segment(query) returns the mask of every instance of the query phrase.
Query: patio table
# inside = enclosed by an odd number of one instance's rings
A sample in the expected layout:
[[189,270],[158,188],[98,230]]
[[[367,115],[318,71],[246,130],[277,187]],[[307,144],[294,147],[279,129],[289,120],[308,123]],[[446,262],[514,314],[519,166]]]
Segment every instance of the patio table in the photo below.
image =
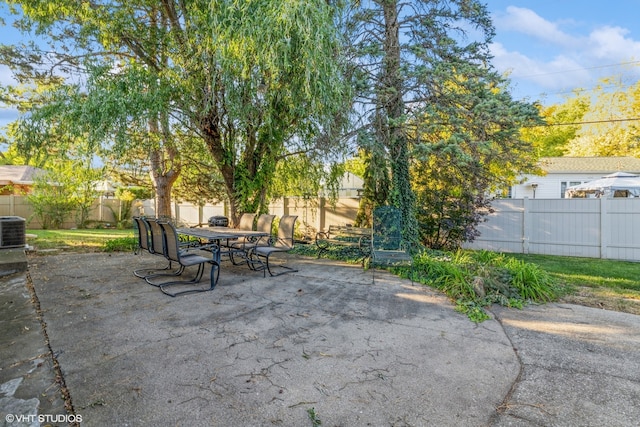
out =
[[[251,230],[243,230],[226,227],[189,228],[181,227],[183,228],[177,228],[177,232],[184,235],[194,237],[212,242],[217,242],[218,250],[212,250],[213,256],[216,262],[220,263],[222,254],[220,242],[223,240],[238,239],[256,239],[262,237],[268,237],[270,234],[266,232]],[[226,252],[228,255],[231,251],[238,252],[244,252],[240,249],[233,249],[229,248]]]

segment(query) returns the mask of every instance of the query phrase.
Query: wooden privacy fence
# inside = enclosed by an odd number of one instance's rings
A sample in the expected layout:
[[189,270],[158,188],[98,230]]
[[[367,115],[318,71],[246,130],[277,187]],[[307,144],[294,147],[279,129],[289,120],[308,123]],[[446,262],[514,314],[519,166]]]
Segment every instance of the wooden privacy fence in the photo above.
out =
[[[18,216],[23,218],[27,221],[26,228],[37,229],[43,228],[39,219],[33,215],[33,207],[28,202],[26,196],[12,195],[4,195],[0,197],[0,216]],[[115,224],[115,217],[113,213],[119,211],[121,204],[117,199],[101,197],[95,200],[89,214],[89,220],[98,223],[104,223]],[[62,228],[68,229],[76,227],[76,223],[73,214],[64,223]]]
[[489,214],[488,221],[479,225],[481,235],[472,243],[466,244],[464,248],[528,254],[540,254],[640,261],[640,199],[633,198],[599,199],[505,199],[492,202],[494,213]]
[[[330,225],[341,225],[352,224],[356,216],[359,204],[359,197],[342,197],[332,204],[327,198],[285,198],[274,201],[269,207],[269,212],[280,217],[284,215],[298,215],[297,231],[313,239],[317,231],[327,230]],[[186,225],[194,225],[207,222],[208,218],[219,215],[228,216],[228,210],[226,205],[222,203],[214,205],[197,206],[189,203],[177,203],[172,204],[172,217]],[[25,196],[9,195],[11,196],[0,196],[0,216],[19,216],[27,220],[27,228],[38,229],[43,226],[33,215],[33,210]],[[121,207],[120,200],[104,197],[96,199],[90,212],[89,220],[98,223],[115,225],[116,221],[114,213],[118,213]],[[131,214],[136,215],[156,216],[155,200],[144,200],[134,202]],[[63,224],[63,228],[74,228],[76,224],[72,216]]]
[[[331,203],[327,198],[305,198],[289,197],[278,199],[271,203],[268,209],[269,213],[281,217],[285,215],[298,215],[296,226],[297,234],[301,234],[312,240],[318,231],[328,230],[329,225],[342,225],[353,224],[359,207],[359,197],[342,197]],[[188,203],[174,203],[172,207],[172,216],[178,221],[187,225],[195,225],[201,223],[207,223],[208,218],[215,216],[228,216],[228,210],[225,204],[198,206]],[[155,216],[154,200],[148,200],[143,202],[141,207],[133,214],[142,214],[150,216]]]

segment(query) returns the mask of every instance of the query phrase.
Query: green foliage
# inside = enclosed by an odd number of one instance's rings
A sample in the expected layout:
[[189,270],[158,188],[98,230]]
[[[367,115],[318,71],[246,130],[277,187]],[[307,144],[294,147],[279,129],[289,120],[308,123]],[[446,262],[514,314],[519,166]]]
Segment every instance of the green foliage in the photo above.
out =
[[[640,146],[638,142],[640,135],[640,128],[635,120],[624,120],[636,118],[640,115],[640,80],[630,85],[619,77],[613,76],[601,79],[597,88],[589,92],[590,105],[583,117],[582,123],[576,135],[567,146],[567,155],[578,156],[629,156],[640,157]],[[568,99],[565,105],[570,105],[578,100],[587,96],[579,91],[575,91],[574,97]]]
[[[38,229],[28,229],[27,234],[37,236],[32,240],[28,239],[28,243],[36,248],[36,250],[57,248],[66,250],[88,252],[86,251],[121,250],[129,251],[132,243],[137,247],[137,239],[131,229],[127,230],[105,229],[44,230]],[[113,243],[108,243],[112,240],[116,241]]]
[[53,178],[53,175],[48,174],[34,181],[32,192],[26,197],[33,209],[33,215],[38,218],[44,229],[52,228],[56,229],[61,227],[66,220],[74,211],[75,205],[71,198],[70,189],[62,184],[54,181],[48,183],[47,178]]
[[502,254],[483,251],[476,252],[462,251],[447,253],[425,251],[415,258],[414,267],[418,272],[417,276],[422,283],[431,285],[445,292],[456,304],[457,309],[466,314],[474,321],[485,320],[488,316],[483,308],[494,303],[510,307],[520,308],[525,304],[529,303],[554,301],[558,296],[560,291],[555,282],[550,275],[533,264],[522,262]]
[[514,259],[509,259],[504,267],[510,274],[511,278],[510,285],[517,289],[523,300],[528,301],[539,301],[543,302],[552,301],[556,296],[556,292],[553,287],[553,283],[551,277],[540,269],[537,265]]
[[74,213],[76,214],[76,225],[81,228],[85,225],[91,207],[97,196],[93,183],[101,174],[101,170],[95,170],[78,162],[60,161],[53,164],[56,169],[36,178],[32,193],[28,195],[27,199],[33,208],[35,216],[39,218],[44,228],[60,228],[65,221]]
[[513,254],[512,257],[537,266],[550,274],[554,280],[572,286],[604,287],[619,292],[631,291],[640,292],[640,282],[638,278],[638,263],[634,262],[576,257],[564,257],[544,255],[533,255]]
[[322,423],[315,410],[316,409],[312,407],[307,410],[307,413],[313,427],[317,427],[321,425],[322,425]]
[[[362,262],[362,255],[358,248],[353,246],[336,245],[330,243],[327,248],[323,250],[323,257],[330,259],[338,260],[354,264]],[[318,253],[318,247],[314,244],[297,244],[291,252],[294,253],[305,256],[316,257]]]
[[384,149],[378,146],[375,140],[369,135],[363,132],[359,138],[359,144],[362,148],[360,154],[364,168],[363,174],[363,192],[356,217],[354,223],[355,227],[372,227],[372,213],[375,208],[387,204],[390,197],[391,180],[389,174],[389,167],[384,153]]
[[346,123],[346,113],[350,109],[349,86],[344,80],[340,41],[334,22],[338,6],[322,0],[289,2],[246,1],[242,2],[208,1],[185,2],[172,0],[158,4],[144,0],[118,1],[84,8],[69,0],[29,0],[19,2],[26,17],[20,28],[35,29],[53,44],[49,55],[26,49],[14,49],[15,56],[5,57],[5,63],[22,72],[28,83],[52,71],[73,67],[75,77],[87,78],[78,84],[59,87],[47,94],[48,99],[26,122],[22,138],[41,145],[57,141],[50,137],[49,124],[53,122],[64,124],[66,133],[84,136],[91,150],[123,163],[131,152],[148,154],[148,170],[154,178],[160,214],[167,210],[171,188],[186,164],[189,169],[177,193],[179,198],[197,202],[225,198],[229,203],[231,217],[243,211],[263,210],[279,163],[288,156],[308,152],[328,157],[343,148],[339,137]]
[[526,127],[522,129],[522,138],[532,144],[536,151],[536,155],[542,157],[559,157],[566,154],[570,143],[578,134],[580,126],[576,124],[582,122],[586,113],[590,107],[590,101],[586,95],[579,95],[577,93],[575,97],[567,99],[565,103],[547,107],[537,106],[545,123],[531,127]]
[[[450,248],[474,237],[476,227],[481,218],[478,214],[487,204],[487,194],[509,185],[520,173],[533,170],[535,163],[530,144],[519,137],[520,126],[540,123],[537,110],[533,105],[512,100],[508,92],[508,83],[492,68],[489,48],[494,32],[486,6],[477,1],[460,0],[445,2],[420,0],[411,3],[411,9],[402,9],[400,1],[379,1],[360,3],[348,21],[352,53],[360,61],[356,64],[361,111],[365,112],[362,121],[367,123],[363,147],[384,158],[385,165],[375,161],[377,170],[391,171],[390,192],[382,204],[391,204],[400,208],[405,219],[403,235],[408,241],[418,240],[418,231],[424,243],[435,248]],[[365,192],[376,193],[372,181],[365,179]],[[463,29],[473,27],[473,42],[461,43],[472,35]],[[359,224],[366,224],[366,208],[359,215]],[[371,198],[367,203],[376,205]]]
[[107,240],[104,244],[104,252],[133,252],[138,246],[138,241],[136,237],[123,237],[114,239]]

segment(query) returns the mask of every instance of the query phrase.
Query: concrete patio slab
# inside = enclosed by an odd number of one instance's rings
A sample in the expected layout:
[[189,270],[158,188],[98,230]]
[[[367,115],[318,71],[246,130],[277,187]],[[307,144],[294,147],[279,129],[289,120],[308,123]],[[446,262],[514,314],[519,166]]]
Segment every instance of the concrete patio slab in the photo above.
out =
[[[150,255],[88,253],[29,257],[29,271],[55,358],[59,364],[75,414],[81,415],[83,426],[121,425],[126,426],[176,425],[181,426],[311,426],[320,421],[323,426],[424,426],[591,425],[630,426],[639,420],[640,372],[636,350],[640,347],[640,319],[636,316],[570,305],[551,304],[515,310],[494,307],[495,318],[476,325],[456,311],[445,295],[378,270],[374,285],[371,271],[329,260],[288,257],[299,272],[267,278],[242,266],[223,265],[219,283],[214,291],[171,298],[132,275],[133,270],[147,265],[164,267],[165,261]],[[14,409],[1,407],[3,415]]]

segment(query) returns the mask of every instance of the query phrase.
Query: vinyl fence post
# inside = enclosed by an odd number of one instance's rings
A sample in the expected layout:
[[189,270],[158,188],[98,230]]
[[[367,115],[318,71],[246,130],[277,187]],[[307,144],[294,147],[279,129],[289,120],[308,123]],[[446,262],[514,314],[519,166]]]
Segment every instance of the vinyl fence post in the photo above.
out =
[[522,254],[529,254],[529,241],[531,237],[531,222],[532,224],[531,215],[531,207],[532,201],[526,196],[523,201],[522,226]]
[[609,210],[609,202],[606,196],[603,195],[600,199],[600,228],[599,232],[600,248],[600,258],[605,259],[609,258],[609,251],[608,249],[611,232],[611,228]]

